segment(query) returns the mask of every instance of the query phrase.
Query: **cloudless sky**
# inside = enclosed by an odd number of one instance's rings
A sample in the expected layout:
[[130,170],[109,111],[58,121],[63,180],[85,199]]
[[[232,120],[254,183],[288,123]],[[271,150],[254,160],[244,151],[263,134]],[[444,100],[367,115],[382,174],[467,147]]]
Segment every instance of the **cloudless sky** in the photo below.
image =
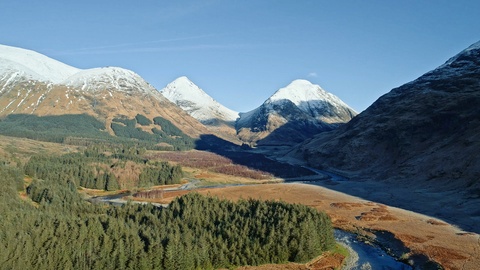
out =
[[359,113],[388,91],[412,80],[437,67],[462,50],[480,40],[480,1],[472,0],[401,0],[331,1],[315,0],[291,1],[279,0],[200,0],[196,1],[130,0],[83,0],[75,1],[29,0],[17,1],[0,0],[0,43],[33,50],[70,65],[82,69],[107,66],[117,66],[133,70],[159,90],[178,77],[185,75],[220,103],[236,111],[245,112],[259,106],[273,93],[296,79],[307,79],[339,97]]

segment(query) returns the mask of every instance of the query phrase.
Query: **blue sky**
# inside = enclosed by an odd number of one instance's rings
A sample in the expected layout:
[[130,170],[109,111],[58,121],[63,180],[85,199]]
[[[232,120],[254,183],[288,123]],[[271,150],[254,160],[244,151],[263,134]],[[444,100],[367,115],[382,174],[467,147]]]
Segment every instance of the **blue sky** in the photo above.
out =
[[135,71],[158,89],[184,74],[219,102],[234,110],[246,112],[260,105],[277,90],[296,79],[307,79],[339,97],[359,112],[373,103],[378,97],[440,65],[460,51],[480,40],[480,1],[444,1],[385,0],[371,1],[305,1],[261,0],[229,1],[225,0],[179,1],[147,0],[138,1],[110,0],[54,1],[44,0],[2,1],[0,3],[0,43],[34,50],[70,65],[80,68],[118,66]]

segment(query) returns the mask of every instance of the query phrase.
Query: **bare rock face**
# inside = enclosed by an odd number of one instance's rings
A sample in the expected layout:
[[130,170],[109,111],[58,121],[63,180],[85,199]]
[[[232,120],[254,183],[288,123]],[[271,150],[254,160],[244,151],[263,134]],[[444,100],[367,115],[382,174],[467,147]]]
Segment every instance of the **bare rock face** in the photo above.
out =
[[367,109],[346,124],[333,131],[319,134],[293,150],[289,155],[304,160],[311,166],[354,175],[360,177],[385,181],[393,181],[400,185],[410,185],[430,187],[436,187],[440,190],[448,190],[455,189],[465,191],[472,196],[480,197],[480,160],[478,156],[480,152],[480,42],[473,45],[449,60],[445,64],[413,81],[395,89],[381,97]]

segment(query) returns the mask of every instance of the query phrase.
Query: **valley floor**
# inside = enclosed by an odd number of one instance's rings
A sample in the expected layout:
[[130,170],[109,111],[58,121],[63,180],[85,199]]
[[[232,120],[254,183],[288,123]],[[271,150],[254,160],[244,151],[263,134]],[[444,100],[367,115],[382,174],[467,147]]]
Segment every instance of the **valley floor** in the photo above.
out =
[[[242,198],[256,198],[270,200],[281,200],[292,203],[298,203],[314,207],[329,214],[335,227],[369,237],[376,237],[382,244],[382,239],[392,251],[399,257],[420,261],[429,259],[439,263],[446,269],[480,269],[480,237],[477,233],[466,232],[441,220],[413,212],[363,199],[316,185],[293,183],[237,186],[196,190],[200,193],[235,200]],[[167,192],[161,202],[166,203],[175,197],[189,191]],[[404,244],[398,247],[391,242],[396,239],[400,240]]]

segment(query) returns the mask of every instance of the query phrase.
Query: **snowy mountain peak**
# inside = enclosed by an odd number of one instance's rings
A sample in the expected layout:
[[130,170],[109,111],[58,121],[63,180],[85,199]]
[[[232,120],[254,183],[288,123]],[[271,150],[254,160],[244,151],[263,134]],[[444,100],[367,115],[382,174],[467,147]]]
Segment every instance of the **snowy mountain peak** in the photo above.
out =
[[178,78],[173,81],[172,83],[174,83],[178,85],[188,85],[192,87],[194,86],[194,83],[186,76],[182,76]]
[[324,97],[327,93],[320,86],[312,84],[312,83],[306,80],[294,80],[287,86],[276,91],[268,100],[270,102],[287,99],[293,102],[298,106],[302,101],[306,101],[318,98],[321,93]]
[[259,107],[247,113],[241,113],[236,125],[238,134],[242,140],[254,143],[278,145],[280,143],[297,143],[317,133],[333,129],[339,125],[347,122],[357,114],[357,113],[337,97],[327,92],[320,87],[306,80],[294,80],[287,86],[278,90]]
[[287,86],[278,90],[265,102],[266,105],[271,104],[276,104],[288,100],[292,102],[300,109],[305,112],[310,114],[314,117],[324,117],[326,114],[331,116],[337,114],[341,111],[351,111],[354,116],[357,113],[336,96],[322,89],[319,85],[313,84],[307,80],[298,79],[293,81]]
[[69,77],[61,83],[63,84],[72,87],[80,88],[85,91],[111,90],[113,89],[124,92],[130,92],[135,89],[145,93],[152,93],[156,91],[153,87],[137,74],[133,71],[117,67],[103,67],[101,68],[95,68],[83,70]]
[[81,70],[65,64],[33,51],[4,45],[0,45],[0,75],[19,74],[29,79],[39,80],[54,83],[58,83]]
[[217,120],[233,123],[238,117],[238,112],[229,109],[219,103],[207,94],[190,80],[185,76],[183,76],[178,78],[166,86],[165,88],[161,90],[162,95],[180,107],[196,119],[205,124],[211,124],[216,123]]

